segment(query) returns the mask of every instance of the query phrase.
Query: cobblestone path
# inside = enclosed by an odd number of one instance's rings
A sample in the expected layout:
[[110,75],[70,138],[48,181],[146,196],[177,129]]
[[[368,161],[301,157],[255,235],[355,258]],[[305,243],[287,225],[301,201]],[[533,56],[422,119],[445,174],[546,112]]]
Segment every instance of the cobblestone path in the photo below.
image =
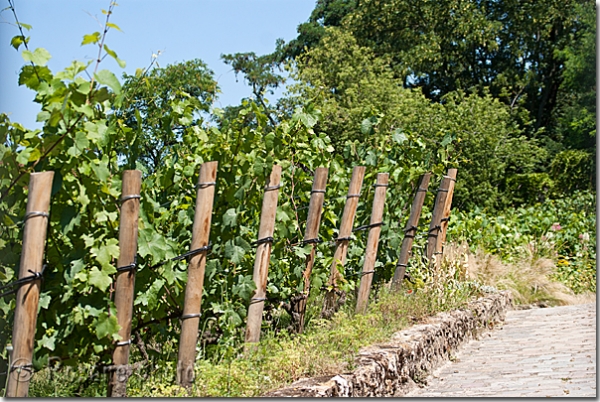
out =
[[471,341],[458,350],[454,359],[435,370],[427,379],[427,385],[423,388],[416,388],[404,397],[596,397],[596,308],[594,303],[568,306],[509,311],[503,324],[482,335],[481,339]]

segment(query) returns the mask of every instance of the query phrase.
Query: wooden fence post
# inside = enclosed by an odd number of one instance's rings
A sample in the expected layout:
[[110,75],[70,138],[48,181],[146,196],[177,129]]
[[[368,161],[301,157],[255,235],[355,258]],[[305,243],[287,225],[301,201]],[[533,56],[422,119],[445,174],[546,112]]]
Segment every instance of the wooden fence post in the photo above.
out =
[[406,268],[410,257],[415,235],[417,230],[420,217],[427,190],[430,182],[431,173],[426,173],[421,176],[412,204],[409,217],[404,230],[405,236],[404,236],[398,261],[396,267],[393,279],[393,287],[397,288],[401,286],[406,273]]
[[322,318],[331,318],[335,312],[339,309],[337,282],[341,275],[338,270],[338,260],[342,268],[345,264],[349,240],[351,239],[352,229],[353,225],[365,171],[365,166],[356,166],[353,170],[346,201],[341,221],[338,238],[336,240],[336,248],[333,261],[331,267],[328,285],[331,289],[325,295],[324,305],[321,314]]
[[377,177],[371,217],[369,226],[370,226],[365,253],[365,258],[363,266],[361,281],[357,299],[356,313],[364,313],[367,307],[372,281],[375,272],[374,268],[376,260],[379,239],[380,235],[384,209],[386,193],[389,177],[389,173],[378,173]]
[[138,232],[138,222],[140,205],[141,171],[137,170],[127,170],[123,172],[119,233],[119,245],[120,251],[117,266],[117,272],[115,282],[115,296],[114,300],[117,313],[117,320],[120,327],[119,334],[122,340],[117,342],[112,357],[114,370],[110,374],[107,395],[113,397],[125,397],[128,377],[132,374],[128,365],[130,351],[131,325],[133,308]]
[[[448,169],[448,175],[443,177],[440,184],[435,201],[430,225],[428,233],[427,250],[427,259],[431,261],[433,255],[436,255],[437,239],[440,235],[442,219],[444,214],[444,208],[445,210],[447,196],[449,192],[450,185],[455,179],[457,169]],[[451,176],[452,173],[454,177]]]
[[447,228],[449,223],[453,193],[455,185],[457,174],[457,169],[449,169],[446,177],[449,181],[448,193],[447,194],[444,206],[442,218],[440,222],[440,227],[439,234],[436,240],[436,247],[434,255],[440,256],[436,259],[436,268],[439,268],[443,255],[443,250],[446,239]]
[[178,354],[177,381],[181,386],[190,387],[195,377],[194,366],[196,355],[196,348],[200,318],[201,304],[205,271],[206,258],[209,247],[209,238],[216,182],[218,162],[213,161],[201,164],[197,187],[197,195],[190,251],[191,255],[188,264],[188,276],[185,293],[183,313],[181,317],[181,331]]
[[24,221],[24,227],[23,242],[19,273],[20,286],[17,291],[12,341],[13,349],[11,363],[9,369],[6,397],[28,397],[29,383],[34,370],[32,365],[38,308],[42,274],[42,267],[49,215],[50,200],[54,171],[31,173],[30,177],[28,199]]
[[427,243],[426,254],[427,259],[431,260],[437,244],[437,238],[439,233],[441,220],[443,215],[443,211],[450,181],[450,180],[443,178],[442,179],[435,198],[431,221],[429,227]]
[[266,290],[270,257],[273,238],[279,189],[280,185],[282,169],[280,165],[274,165],[266,186],[262,206],[258,239],[255,243],[257,247],[256,257],[254,267],[253,277],[256,287],[250,302],[248,309],[247,326],[245,336],[246,343],[255,343],[259,342],[263,311],[266,298]]
[[305,261],[306,267],[303,273],[304,283],[304,287],[303,292],[291,306],[293,322],[297,333],[303,333],[304,328],[307,299],[309,295],[310,287],[310,278],[315,261],[316,247],[319,241],[318,236],[326,187],[328,176],[328,168],[316,168],[314,175],[314,179],[311,194],[303,244],[312,244],[311,250]]

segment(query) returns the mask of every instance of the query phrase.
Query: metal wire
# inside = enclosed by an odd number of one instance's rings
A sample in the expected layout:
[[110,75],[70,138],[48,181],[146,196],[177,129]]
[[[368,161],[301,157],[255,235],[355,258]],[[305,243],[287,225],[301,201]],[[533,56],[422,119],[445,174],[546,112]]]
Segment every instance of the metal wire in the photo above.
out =
[[379,223],[376,223],[360,226],[355,229],[353,229],[353,232],[360,231],[374,227],[378,227],[383,225],[386,223],[382,222],[377,222]]
[[123,203],[128,200],[133,199],[141,199],[141,195],[127,195],[129,196],[122,197],[120,200],[121,203]]
[[0,293],[0,297],[12,294],[17,292],[20,287],[25,284],[37,280],[43,280],[43,273],[46,268],[46,264],[43,264],[41,272],[35,272],[31,270],[28,270],[32,275],[21,278],[14,281],[1,287],[0,286],[0,290],[2,290],[10,287],[14,287],[16,288],[1,294]]
[[267,301],[269,299],[265,298],[251,298],[250,304],[254,304],[259,303],[263,301]]
[[33,217],[40,216],[47,218],[49,218],[49,213],[40,211],[31,211],[25,214],[23,221],[23,224],[29,219]]
[[186,319],[195,318],[201,317],[201,313],[195,313],[193,314],[186,314],[181,316],[180,319],[182,321]]
[[209,187],[210,186],[215,186],[216,184],[216,182],[207,182],[203,183],[199,183],[195,185],[196,189],[200,189]]
[[270,187],[268,186],[264,188],[265,193],[267,191],[269,191],[276,190],[280,188],[281,186],[281,184],[279,184],[275,186],[270,186]]
[[267,243],[272,243],[274,242],[274,238],[272,237],[264,237],[266,238],[258,239],[258,240],[251,243],[252,245],[256,246]]

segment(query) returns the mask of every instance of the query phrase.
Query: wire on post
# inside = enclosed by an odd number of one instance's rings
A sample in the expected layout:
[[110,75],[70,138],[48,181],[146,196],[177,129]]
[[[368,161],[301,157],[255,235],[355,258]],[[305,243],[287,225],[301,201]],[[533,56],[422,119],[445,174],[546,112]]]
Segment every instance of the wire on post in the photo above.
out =
[[446,175],[442,177],[450,180],[454,182],[456,182],[456,179]]
[[251,298],[250,304],[254,304],[266,301],[269,299],[265,298]]
[[288,246],[288,247],[303,246],[307,244],[317,244],[322,242],[323,241],[318,238],[314,238],[312,239],[308,239],[300,241],[301,242],[294,243]]
[[31,282],[38,280],[43,280],[43,273],[46,268],[46,264],[43,264],[41,272],[35,272],[31,270],[28,270],[32,275],[21,278],[3,286],[0,289],[1,290],[12,287],[16,287],[9,291],[0,294],[0,298],[1,297],[12,294],[17,292],[20,287],[25,284]]
[[141,195],[129,195],[120,198],[120,202],[121,204],[128,200],[135,199],[141,199]]
[[196,189],[201,189],[216,185],[216,182],[206,182],[204,183],[199,183],[195,185]]
[[[439,225],[437,225],[428,230],[428,236],[435,237],[437,237],[439,233],[440,229],[441,231],[441,226]],[[433,233],[431,232],[436,231],[437,229],[438,233]]]
[[115,343],[115,347],[116,345],[117,347],[130,345],[132,343],[132,339],[130,339],[126,341],[120,341]]
[[187,314],[183,315],[179,318],[181,322],[182,321],[186,319],[194,318],[198,318],[201,317],[201,313],[194,313],[192,314]]
[[272,243],[274,242],[274,238],[272,237],[264,237],[266,238],[258,239],[258,240],[251,243],[251,245],[258,246],[262,244],[268,243]]
[[49,218],[49,213],[45,212],[37,211],[33,211],[26,213],[23,220],[23,224],[29,219],[33,217],[41,216],[42,217]]
[[411,226],[404,229],[402,230],[406,233],[412,230],[417,230],[418,228],[417,226],[413,225],[411,225]]
[[118,267],[116,268],[117,272],[123,272],[127,271],[131,272],[135,270],[137,266],[136,262],[120,267]]
[[[193,256],[205,251],[208,251],[212,249],[212,244],[209,243],[208,245],[192,250],[178,256],[177,256],[165,261],[163,261],[149,267],[151,268],[148,269],[154,269],[166,264],[167,262],[172,261],[177,261],[185,259]],[[181,270],[179,271],[185,271],[183,270],[179,269]]]
[[353,232],[360,231],[371,228],[376,227],[382,226],[386,223],[382,222],[378,222],[378,223],[369,224],[357,227],[356,229],[353,229]]

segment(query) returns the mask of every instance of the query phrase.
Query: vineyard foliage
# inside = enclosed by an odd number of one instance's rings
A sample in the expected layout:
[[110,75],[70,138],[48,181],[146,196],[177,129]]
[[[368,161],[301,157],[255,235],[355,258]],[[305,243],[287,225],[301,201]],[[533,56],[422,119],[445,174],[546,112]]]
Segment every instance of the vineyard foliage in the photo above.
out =
[[[0,285],[17,279],[29,174],[36,171],[54,170],[44,278],[34,353],[36,369],[44,365],[52,355],[60,357],[64,365],[88,360],[107,364],[118,330],[113,292],[118,246],[119,203],[122,171],[136,167],[143,172],[133,324],[133,332],[145,339],[177,342],[187,275],[185,261],[174,262],[169,259],[189,251],[199,168],[204,161],[219,161],[210,240],[213,246],[207,258],[199,339],[205,357],[231,357],[242,339],[248,303],[253,291],[252,271],[264,186],[273,164],[281,165],[283,171],[267,291],[265,328],[286,328],[282,306],[302,290],[304,261],[312,246],[295,246],[303,237],[314,168],[330,168],[315,268],[312,277],[310,304],[326,284],[352,168],[358,165],[367,166],[355,226],[369,223],[376,173],[389,172],[390,178],[374,283],[378,286],[392,277],[407,215],[419,176],[429,170],[436,178],[429,187],[435,190],[448,167],[458,167],[457,205],[498,204],[496,192],[504,173],[518,166],[527,173],[527,162],[516,157],[525,140],[511,118],[509,107],[489,97],[452,92],[441,104],[429,101],[417,90],[403,89],[384,66],[342,33],[331,32],[331,50],[317,50],[300,60],[296,86],[292,86],[276,117],[262,99],[246,100],[233,110],[210,109],[218,90],[209,69],[199,60],[159,69],[148,67],[121,81],[97,61],[85,63],[75,61],[62,71],[52,72],[46,65],[51,55],[46,49],[29,49],[23,32],[12,41],[27,63],[20,72],[19,83],[35,91],[42,130],[30,130],[0,113],[0,170],[1,258]],[[350,295],[359,283],[367,232],[355,232],[340,287]],[[109,21],[114,6],[111,2],[103,31],[83,36],[82,45],[98,46],[98,61],[107,55],[125,64],[105,42],[110,31],[120,28]],[[10,340],[15,303],[13,295],[0,298],[0,341]],[[479,227],[451,223],[451,236],[480,236]],[[435,191],[428,192],[421,221],[427,224]],[[174,85],[169,76],[196,81],[195,85]],[[344,41],[349,59],[334,51],[342,48],[337,41]],[[471,222],[473,217],[460,215],[459,222]],[[6,358],[5,344],[0,344],[0,357]],[[339,70],[323,67],[327,60]]]
[[[425,138],[408,131],[373,135],[367,146],[357,141],[345,143],[343,151],[336,154],[326,133],[314,129],[322,113],[310,103],[297,107],[291,116],[272,127],[262,107],[246,100],[235,117],[218,128],[202,121],[197,114],[205,109],[206,94],[190,94],[179,88],[162,108],[167,113],[160,129],[173,132],[157,166],[140,157],[135,166],[146,172],[143,178],[133,330],[163,340],[174,338],[179,328],[177,317],[181,315],[186,280],[185,261],[152,267],[189,250],[199,167],[202,162],[216,160],[219,164],[210,240],[214,247],[208,257],[201,327],[217,336],[221,352],[239,340],[254,285],[252,281],[253,251],[251,242],[256,240],[264,183],[274,163],[284,168],[268,287],[269,308],[277,307],[301,289],[303,261],[310,248],[291,246],[302,238],[312,180],[311,170],[324,165],[330,169],[318,257],[312,281],[315,293],[326,281],[333,252],[330,241],[335,238],[353,165],[365,164],[368,168],[356,222],[368,223],[375,176],[379,172],[389,172],[392,180],[378,266],[380,276],[390,278],[401,239],[401,217],[405,216],[418,176],[428,169],[440,176],[450,161],[440,156],[442,138]],[[131,91],[125,91],[114,74],[95,64],[75,61],[63,71],[54,73],[45,65],[51,54],[41,48],[21,51],[25,60],[32,62],[23,67],[18,81],[36,92],[35,101],[40,104],[41,130],[29,130],[1,115],[2,161],[2,284],[16,279],[29,174],[34,171],[55,170],[46,253],[46,264],[36,338],[35,367],[43,365],[50,356],[59,356],[65,365],[97,356],[106,364],[118,329],[112,297],[116,260],[119,254],[118,235],[119,203],[122,171],[134,162],[140,148],[133,145],[152,133],[154,114],[136,112],[134,124],[123,111],[137,94],[134,89],[152,82],[158,75],[146,70],[126,80]],[[356,287],[366,238],[361,232],[350,248],[343,289],[348,292]],[[86,35],[82,43],[99,47],[99,61],[105,53],[121,61],[105,42],[106,34],[117,27],[107,19],[105,32]],[[14,308],[14,297],[1,298],[3,339],[9,339]],[[91,79],[84,78],[84,71],[94,68]],[[213,110],[217,118],[224,112]],[[447,136],[445,148],[452,142]]]

